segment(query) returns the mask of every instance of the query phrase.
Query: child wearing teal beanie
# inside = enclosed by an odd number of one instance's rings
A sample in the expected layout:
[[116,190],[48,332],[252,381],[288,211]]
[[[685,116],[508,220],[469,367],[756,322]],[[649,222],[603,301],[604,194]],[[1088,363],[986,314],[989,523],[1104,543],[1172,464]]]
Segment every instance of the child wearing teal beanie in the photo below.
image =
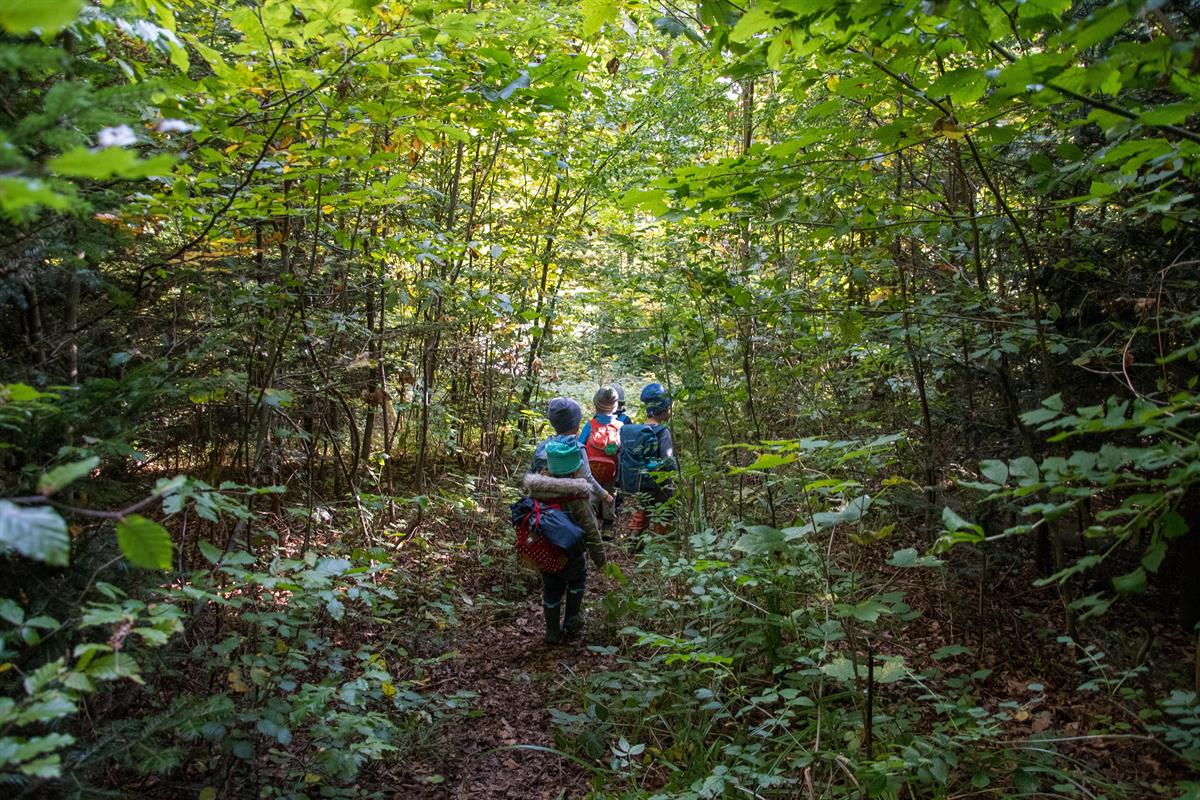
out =
[[[603,566],[606,560],[600,538],[599,527],[591,508],[588,480],[583,476],[587,461],[573,436],[570,441],[548,441],[544,450],[545,465],[542,471],[525,475],[524,487],[529,496],[537,500],[556,503],[583,531],[584,550],[596,566]],[[553,646],[579,637],[583,624],[582,602],[586,587],[586,556],[581,552],[568,560],[563,569],[555,573],[542,572],[543,590],[543,609],[546,626],[544,642]]]
[[[592,502],[613,504],[615,498],[599,484],[591,474],[583,444],[578,441],[583,408],[575,401],[566,397],[555,397],[548,402],[546,417],[556,432],[537,446],[525,482],[526,491],[532,498],[557,502],[584,532],[585,549],[598,567],[605,563],[597,521],[592,511]],[[543,606],[546,624],[546,644],[559,644],[578,635],[582,627],[582,601],[586,583],[586,559],[581,555],[573,559],[558,573],[543,573]]]

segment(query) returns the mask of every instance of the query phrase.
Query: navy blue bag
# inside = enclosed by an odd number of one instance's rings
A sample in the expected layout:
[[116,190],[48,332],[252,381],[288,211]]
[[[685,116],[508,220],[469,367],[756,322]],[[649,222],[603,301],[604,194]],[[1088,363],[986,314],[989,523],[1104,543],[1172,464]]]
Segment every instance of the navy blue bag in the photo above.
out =
[[544,537],[549,543],[562,550],[568,558],[573,558],[583,553],[583,531],[557,503],[540,501],[526,496],[510,507],[512,522],[517,530],[525,529],[534,536]]
[[622,492],[631,493],[650,491],[657,485],[652,476],[646,473],[657,468],[660,462],[659,445],[657,434],[658,425],[646,424],[626,424],[620,428],[620,454],[619,485]]

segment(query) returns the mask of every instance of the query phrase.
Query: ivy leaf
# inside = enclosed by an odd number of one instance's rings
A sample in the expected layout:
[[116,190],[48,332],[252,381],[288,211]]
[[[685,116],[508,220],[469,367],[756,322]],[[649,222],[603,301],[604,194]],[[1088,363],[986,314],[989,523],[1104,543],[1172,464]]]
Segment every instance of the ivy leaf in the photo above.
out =
[[54,509],[44,506],[28,508],[19,506],[8,501],[0,500],[0,548],[11,549],[26,557],[56,566],[67,566],[69,558],[70,544],[66,523]]
[[83,0],[0,0],[0,24],[7,32],[20,35],[29,33],[36,30],[45,35],[55,34],[76,18],[83,5]]
[[43,474],[38,483],[38,492],[43,495],[48,496],[57,492],[71,483],[89,473],[99,465],[99,458],[95,456],[57,467]]
[[135,565],[143,568],[168,570],[172,568],[173,547],[169,533],[160,524],[139,515],[130,515],[117,524],[117,537],[120,548],[128,560]]

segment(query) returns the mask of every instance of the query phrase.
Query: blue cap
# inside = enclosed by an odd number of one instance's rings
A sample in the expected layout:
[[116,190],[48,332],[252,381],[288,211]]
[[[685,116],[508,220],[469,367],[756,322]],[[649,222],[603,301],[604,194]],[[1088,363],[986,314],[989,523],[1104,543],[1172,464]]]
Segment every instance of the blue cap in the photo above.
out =
[[654,382],[645,386],[640,393],[640,400],[645,407],[646,413],[651,416],[658,416],[671,407],[673,401],[667,391],[660,383]]

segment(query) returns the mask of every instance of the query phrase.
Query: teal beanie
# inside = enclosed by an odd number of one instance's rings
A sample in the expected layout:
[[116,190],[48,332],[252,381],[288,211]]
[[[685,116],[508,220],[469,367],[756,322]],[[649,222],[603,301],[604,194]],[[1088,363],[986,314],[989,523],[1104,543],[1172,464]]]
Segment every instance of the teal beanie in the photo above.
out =
[[553,441],[546,446],[546,456],[548,472],[552,475],[560,477],[571,475],[577,471],[582,465],[582,457],[578,443],[574,441],[567,442]]

